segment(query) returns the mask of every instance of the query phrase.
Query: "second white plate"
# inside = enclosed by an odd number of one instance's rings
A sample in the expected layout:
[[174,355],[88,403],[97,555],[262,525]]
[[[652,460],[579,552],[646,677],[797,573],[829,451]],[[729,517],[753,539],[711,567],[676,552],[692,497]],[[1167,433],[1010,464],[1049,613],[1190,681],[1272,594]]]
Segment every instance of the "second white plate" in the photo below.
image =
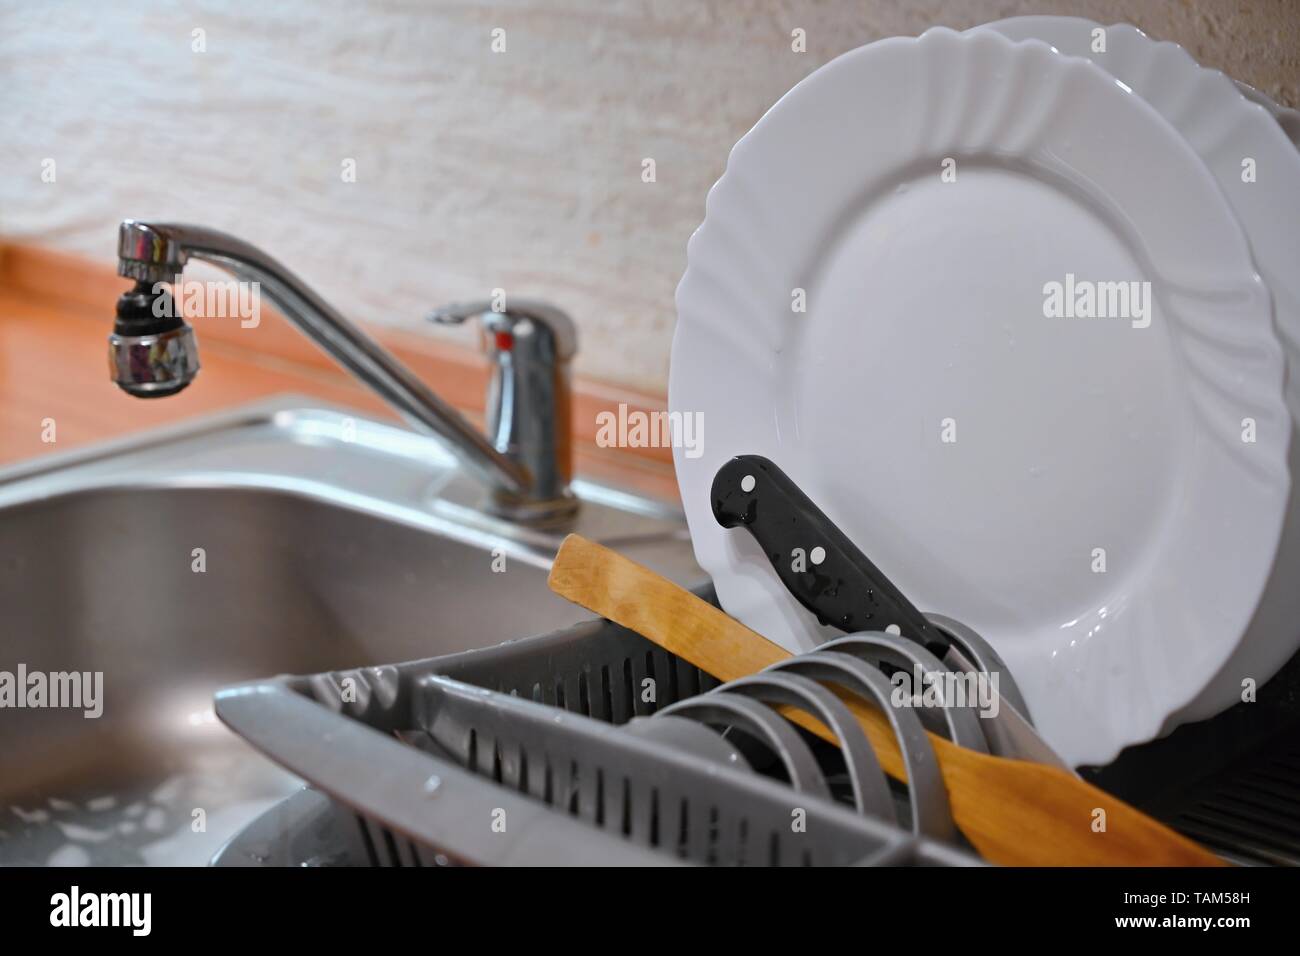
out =
[[[1272,294],[1276,324],[1289,367],[1287,401],[1293,420],[1292,471],[1300,449],[1295,430],[1300,420],[1300,269],[1296,260],[1300,244],[1300,156],[1282,125],[1293,120],[1279,106],[1248,101],[1238,85],[1220,71],[1201,67],[1182,46],[1152,40],[1130,24],[1103,26],[1093,21],[1074,17],[1030,16],[998,21],[975,29],[993,29],[1015,40],[1040,39],[1068,55],[1084,56],[1105,69],[1153,107],[1180,132],[1215,177],[1242,224],[1259,270]],[[1197,698],[1167,719],[1166,729],[1185,721],[1207,718],[1240,701],[1246,678],[1258,685],[1268,680],[1300,646],[1300,589],[1295,582],[1300,570],[1300,496],[1293,494],[1273,570],[1253,619],[1237,649]],[[1097,51],[1099,31],[1104,50]]]

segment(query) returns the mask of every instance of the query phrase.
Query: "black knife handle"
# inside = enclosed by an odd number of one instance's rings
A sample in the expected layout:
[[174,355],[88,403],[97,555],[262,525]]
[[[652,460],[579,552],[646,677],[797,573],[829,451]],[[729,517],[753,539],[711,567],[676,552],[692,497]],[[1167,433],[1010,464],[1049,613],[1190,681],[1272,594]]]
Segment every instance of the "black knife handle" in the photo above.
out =
[[927,619],[777,465],[760,455],[744,455],[733,458],[719,469],[710,489],[714,518],[725,528],[745,526],[762,548],[779,577],[793,596],[821,622],[848,632],[884,630],[895,624],[902,635],[925,646],[942,659],[950,644],[946,636]]

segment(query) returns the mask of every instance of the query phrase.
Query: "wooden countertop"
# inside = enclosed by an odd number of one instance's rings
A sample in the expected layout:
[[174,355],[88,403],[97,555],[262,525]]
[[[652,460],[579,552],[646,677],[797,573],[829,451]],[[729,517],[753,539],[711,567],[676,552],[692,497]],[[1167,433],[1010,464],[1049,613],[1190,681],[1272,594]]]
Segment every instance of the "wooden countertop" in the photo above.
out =
[[[199,319],[197,327],[202,366],[197,382],[175,397],[150,401],[124,395],[108,379],[106,342],[117,296],[129,284],[108,269],[62,253],[21,245],[0,245],[0,465],[38,457],[282,393],[298,393],[389,420],[396,417],[380,399],[345,373],[281,317],[265,307],[258,327],[246,330],[233,320]],[[597,413],[625,402],[631,410],[662,411],[665,400],[582,379],[574,384],[574,444],[578,474],[668,501],[678,498],[669,448],[624,449],[599,447],[595,441]],[[476,353],[415,333],[370,328],[370,332],[408,364],[444,398],[474,417],[481,415],[488,372],[486,360]],[[46,441],[52,421],[55,441]]]

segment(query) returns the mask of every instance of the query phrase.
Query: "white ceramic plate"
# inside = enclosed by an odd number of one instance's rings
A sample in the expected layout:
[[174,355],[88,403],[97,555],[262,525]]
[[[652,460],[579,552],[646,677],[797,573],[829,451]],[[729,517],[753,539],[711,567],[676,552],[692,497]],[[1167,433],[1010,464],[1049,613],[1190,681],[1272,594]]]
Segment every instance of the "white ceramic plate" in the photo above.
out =
[[1278,124],[1293,144],[1300,148],[1300,111],[1279,104],[1261,91],[1250,85],[1241,81],[1234,81],[1242,95],[1247,99],[1265,109]]
[[[749,535],[715,525],[707,495],[715,469],[736,453],[758,453],[774,459],[919,606],[951,615],[981,631],[1009,663],[1044,736],[1073,763],[1106,762],[1125,744],[1149,738],[1203,687],[1236,647],[1268,577],[1288,495],[1281,351],[1271,329],[1269,296],[1253,267],[1244,237],[1213,178],[1174,129],[1092,63],[984,30],[963,35],[937,28],[918,38],[884,40],[835,59],[792,89],[735,147],[688,248],[688,268],[679,287],[670,383],[672,410],[704,415],[707,438],[699,458],[676,453],[677,474],[697,554],[729,612],[790,650],[808,649],[831,635],[789,597]],[[1150,318],[1046,318],[1044,289],[1070,275],[1091,282],[1151,282]],[[1241,441],[1243,419],[1255,421],[1255,443]],[[945,158],[956,160],[956,181],[944,181]]]
[[[1283,127],[1287,110],[1245,98],[1238,84],[1219,71],[1203,68],[1179,45],[1151,40],[1135,27],[1123,23],[1104,28],[1105,52],[1093,52],[1096,22],[1076,17],[1018,17],[985,25],[1015,40],[1042,39],[1063,53],[1088,57],[1143,98],[1180,132],[1215,177],[1243,226],[1261,274],[1273,295],[1276,322],[1289,369],[1287,399],[1294,423],[1300,421],[1300,156]],[[1243,679],[1263,684],[1300,648],[1300,495],[1293,494],[1271,577],[1254,617],[1236,651],[1193,702],[1170,717],[1166,729],[1182,722],[1209,717],[1241,700]],[[1291,471],[1299,469],[1300,439],[1293,430]],[[1254,178],[1243,177],[1243,160],[1254,161]]]

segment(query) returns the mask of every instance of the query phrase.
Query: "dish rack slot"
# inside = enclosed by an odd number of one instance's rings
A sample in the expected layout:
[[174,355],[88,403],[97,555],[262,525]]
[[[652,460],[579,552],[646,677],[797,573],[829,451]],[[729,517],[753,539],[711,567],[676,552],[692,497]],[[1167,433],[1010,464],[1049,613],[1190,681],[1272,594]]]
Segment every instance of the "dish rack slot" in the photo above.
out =
[[[637,634],[607,622],[593,620],[563,631],[573,639],[552,643],[554,635],[533,639],[541,644],[528,654],[514,653],[520,641],[481,651],[470,651],[437,659],[437,673],[485,688],[615,724],[650,715],[671,704],[716,688],[720,682],[706,672],[651,644]],[[588,639],[597,632],[603,635],[598,642]],[[701,594],[712,596],[711,588]]]
[[[651,715],[663,706],[712,689],[720,683],[708,674],[672,655],[658,649],[651,649],[639,656],[625,656],[618,660],[586,666],[576,673],[558,673],[522,686],[498,681],[493,690],[615,724],[623,724],[635,717]],[[653,689],[653,696],[647,696],[645,689]]]
[[450,866],[450,861],[444,856],[422,848],[415,842],[369,820],[364,815],[356,814],[354,818],[365,852],[365,864],[374,867],[405,867]]

